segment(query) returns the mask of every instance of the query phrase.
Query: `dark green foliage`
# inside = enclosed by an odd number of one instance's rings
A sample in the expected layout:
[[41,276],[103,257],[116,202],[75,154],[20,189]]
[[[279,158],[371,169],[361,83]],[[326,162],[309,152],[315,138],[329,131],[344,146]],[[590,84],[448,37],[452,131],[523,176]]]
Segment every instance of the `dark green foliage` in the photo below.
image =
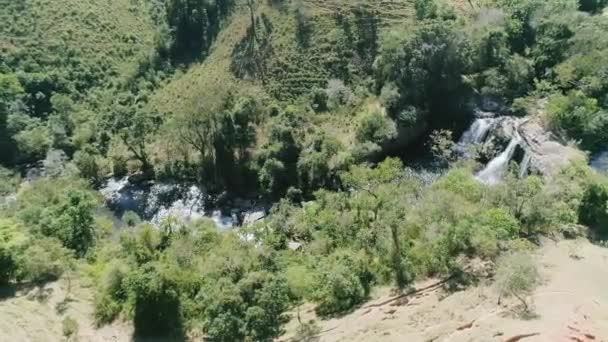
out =
[[178,119],[172,125],[180,141],[194,149],[199,155],[199,176],[210,188],[226,188],[236,191],[244,191],[251,185],[251,181],[247,179],[249,175],[250,148],[255,141],[255,125],[261,115],[262,108],[259,102],[250,97],[237,97],[227,94],[218,107],[212,108],[202,108],[198,114]]
[[384,143],[391,139],[395,138],[396,134],[396,129],[393,122],[384,116],[382,113],[376,111],[363,114],[360,118],[356,133],[356,139],[360,142],[372,142],[378,144]]
[[379,19],[376,14],[360,7],[354,11],[354,19],[357,39],[355,44],[358,57],[361,61],[361,70],[366,73],[371,73],[373,64],[375,61],[379,48]]
[[499,7],[505,11],[508,17],[505,25],[510,47],[515,52],[520,54],[524,53],[525,48],[531,45],[534,40],[534,29],[532,26],[532,20],[535,10],[539,8],[543,1],[535,0],[499,0],[498,3]]
[[281,197],[294,180],[297,180],[297,164],[301,148],[295,135],[296,131],[297,118],[293,114],[288,112],[273,118],[274,123],[270,127],[268,142],[260,151],[257,157],[259,168],[259,179],[262,189],[267,193],[273,196]]
[[234,48],[232,53],[231,70],[238,78],[256,78],[265,82],[268,69],[268,65],[273,53],[272,38],[274,28],[269,18],[263,14],[259,17],[255,17],[253,13],[254,0],[248,0],[251,13],[251,22],[246,34],[239,43]]
[[62,241],[64,246],[75,251],[77,255],[83,256],[94,243],[93,212],[95,208],[95,202],[88,193],[79,191],[69,191],[64,202],[48,208],[42,214],[42,219],[40,222],[40,232],[45,235],[55,237]]
[[605,232],[608,224],[608,187],[605,183],[595,182],[589,184],[583,195],[582,202],[579,210],[579,214],[581,222],[592,227],[597,228],[603,232]]
[[435,19],[438,14],[438,6],[435,0],[415,0],[415,6],[416,16],[418,20],[431,19]]
[[17,104],[17,103],[24,94],[24,90],[21,86],[17,77],[11,74],[0,73],[0,152],[0,163],[7,165],[13,161],[13,155],[15,147],[14,142],[11,138],[11,133],[8,127],[8,119],[9,113],[13,111],[11,107]]
[[228,99],[226,106],[226,110],[220,113],[216,119],[217,131],[213,144],[215,152],[215,173],[221,172],[220,178],[223,185],[229,189],[237,189],[242,188],[248,185],[249,181],[245,179],[248,175],[248,163],[250,159],[249,149],[255,142],[255,136],[254,125],[258,119],[261,105],[252,98],[241,98],[239,99]]
[[534,62],[537,71],[537,75],[544,75],[551,68],[563,60],[567,53],[570,44],[569,40],[574,34],[566,23],[544,21],[535,29],[536,33],[536,37],[534,46],[531,51],[530,55]]
[[302,7],[295,8],[294,14],[296,19],[296,38],[300,46],[305,49],[309,48],[312,34],[314,29],[314,24],[312,23],[310,18]]
[[328,110],[328,101],[329,99],[327,93],[324,89],[316,88],[312,91],[311,98],[311,105],[314,111],[317,112],[323,112]]
[[149,112],[142,108],[142,104],[138,103],[136,96],[130,93],[125,93],[119,95],[114,104],[113,112],[107,113],[102,123],[103,127],[108,131],[112,133],[122,141],[134,158],[141,162],[143,172],[150,172],[152,167],[147,148],[149,142],[160,126],[162,122],[161,116]]
[[[290,302],[289,291],[285,279],[278,274],[276,266],[270,255],[264,255],[247,243],[240,241],[236,235],[218,233],[213,225],[206,222],[200,222],[184,227],[180,232],[159,232],[152,227],[141,226],[124,236],[121,245],[121,258],[105,265],[105,270],[96,300],[96,318],[100,324],[114,320],[120,313],[133,313],[132,317],[138,336],[149,337],[180,338],[186,326],[199,325],[208,337],[218,341],[253,340],[269,340],[281,334],[281,326],[287,321],[284,315]],[[111,260],[115,256],[107,255]],[[204,269],[198,268],[204,264]]]
[[94,221],[93,214],[98,204],[97,200],[91,192],[86,189],[86,185],[69,179],[61,179],[53,181],[42,180],[32,184],[30,188],[20,194],[18,201],[20,208],[18,215],[31,229],[34,233],[58,239],[65,247],[74,251],[77,256],[84,256],[89,249],[94,245],[95,241]]
[[16,261],[14,259],[13,252],[7,248],[3,245],[0,245],[0,284],[3,285],[7,284],[13,277],[17,267]]
[[76,152],[73,157],[73,161],[76,166],[79,170],[82,178],[90,180],[94,184],[100,184],[102,177],[99,165],[97,161],[97,156],[92,149],[86,150],[79,151]]
[[588,97],[580,91],[571,91],[567,95],[557,94],[550,97],[547,109],[547,114],[554,129],[563,131],[569,138],[580,140],[582,147],[592,150],[603,147],[608,140],[608,136],[606,136],[606,129],[608,122],[608,117],[603,109],[599,108],[597,100],[593,98]]
[[140,222],[141,224],[141,219],[135,212],[131,211],[128,211],[123,214],[122,219],[122,220],[127,226],[132,227],[137,226]]
[[129,300],[133,302],[134,306],[133,320],[135,328],[135,335],[143,337],[151,337],[158,338],[163,336],[176,338],[183,334],[182,327],[182,314],[180,310],[179,292],[175,285],[171,280],[166,278],[161,271],[152,265],[148,264],[129,274],[123,281],[124,291],[129,294]]
[[10,170],[0,166],[0,196],[5,196],[15,192],[21,182],[19,175],[14,172]]
[[336,171],[342,167],[337,159],[338,153],[342,150],[342,146],[338,141],[327,135],[321,133],[311,137],[309,142],[303,148],[297,164],[297,169],[300,188],[307,190],[315,190],[321,188],[327,188],[332,186],[332,182],[336,177]]
[[235,285],[231,280],[224,278],[202,289],[202,301],[205,318],[203,322],[204,329],[211,339],[221,341],[233,341],[248,338],[258,341],[268,340],[277,337],[281,334],[281,325],[286,322],[286,318],[283,314],[289,301],[287,284],[285,279],[263,272],[250,273]]
[[426,121],[433,127],[451,127],[456,124],[461,123],[467,119],[466,101],[470,90],[463,81],[462,75],[469,71],[471,59],[470,45],[458,31],[456,26],[452,22],[432,21],[423,24],[417,28],[412,36],[401,43],[391,44],[384,53],[379,64],[378,83],[394,83],[400,95],[399,101],[395,103],[391,109],[391,115],[394,119],[399,120],[401,111],[413,107],[422,114],[416,119]]
[[360,256],[348,251],[338,251],[330,256],[319,265],[316,276],[313,296],[318,305],[316,309],[318,313],[325,316],[346,311],[352,308],[363,301],[368,295],[373,277],[367,268],[365,261]]
[[197,59],[206,56],[212,43],[219,32],[222,24],[226,17],[230,14],[235,2],[234,0],[220,0],[211,2],[203,0],[168,0],[166,4],[167,19],[168,24],[172,31],[173,37],[172,53],[174,58],[178,61]]
[[44,283],[44,282],[57,280],[63,273],[71,267],[72,252],[63,247],[59,240],[52,238],[41,238],[30,245],[17,255],[16,262],[18,267],[16,279],[21,282]]
[[604,0],[579,0],[579,9],[583,11],[591,12],[592,13],[596,13],[600,11],[608,3]]

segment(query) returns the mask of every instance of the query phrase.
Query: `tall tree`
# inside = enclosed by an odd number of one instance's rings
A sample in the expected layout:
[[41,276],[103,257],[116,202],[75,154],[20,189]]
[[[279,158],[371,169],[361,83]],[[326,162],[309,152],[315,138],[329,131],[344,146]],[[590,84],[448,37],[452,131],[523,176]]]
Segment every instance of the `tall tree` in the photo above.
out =
[[7,164],[12,161],[14,146],[8,130],[7,123],[10,107],[24,95],[24,91],[15,75],[0,73],[0,152],[0,163]]

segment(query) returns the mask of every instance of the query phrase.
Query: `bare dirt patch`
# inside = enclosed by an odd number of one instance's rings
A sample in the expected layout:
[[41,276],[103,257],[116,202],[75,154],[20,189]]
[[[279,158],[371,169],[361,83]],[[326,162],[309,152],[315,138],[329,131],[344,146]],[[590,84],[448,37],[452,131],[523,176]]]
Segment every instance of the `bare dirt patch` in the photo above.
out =
[[131,341],[132,329],[127,323],[116,323],[96,329],[93,319],[92,290],[82,287],[73,280],[70,287],[67,280],[62,280],[39,287],[2,288],[3,294],[0,298],[0,341],[23,342],[31,342],[64,341],[68,340],[64,335],[63,321],[66,317],[70,317],[77,322],[77,328],[74,334],[69,340],[82,342]]
[[[522,317],[516,300],[502,301],[499,306],[495,289],[488,283],[451,294],[441,290],[424,291],[401,301],[384,304],[391,297],[386,289],[377,294],[373,300],[346,316],[319,322],[321,328],[320,341],[527,341],[608,341],[608,292],[606,288],[608,281],[608,249],[596,246],[585,240],[574,241],[548,242],[540,249],[535,257],[545,281],[529,299],[535,314]],[[288,332],[282,340],[290,341],[298,321],[289,323]],[[307,307],[302,315],[303,321],[315,318],[312,307]],[[417,284],[417,288],[427,287],[431,283]]]

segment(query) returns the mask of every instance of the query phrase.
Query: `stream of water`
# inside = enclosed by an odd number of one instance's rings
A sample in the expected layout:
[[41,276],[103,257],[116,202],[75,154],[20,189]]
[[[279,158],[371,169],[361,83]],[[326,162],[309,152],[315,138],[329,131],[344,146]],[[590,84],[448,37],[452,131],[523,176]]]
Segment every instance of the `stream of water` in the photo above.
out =
[[482,182],[490,185],[499,183],[501,181],[504,174],[508,170],[508,165],[515,151],[521,140],[518,136],[514,136],[511,140],[509,144],[505,150],[500,154],[489,162],[485,168],[476,175],[477,179]]
[[121,179],[109,179],[99,191],[103,195],[107,207],[113,212],[116,217],[121,218],[127,210],[134,212],[144,220],[158,227],[167,218],[172,217],[183,222],[192,222],[206,217],[212,220],[219,229],[228,229],[245,224],[250,224],[264,217],[267,209],[263,206],[256,206],[255,202],[244,200],[235,201],[235,205],[227,210],[222,210],[206,206],[207,193],[196,185],[184,185],[169,183],[146,182],[133,184],[126,177]]

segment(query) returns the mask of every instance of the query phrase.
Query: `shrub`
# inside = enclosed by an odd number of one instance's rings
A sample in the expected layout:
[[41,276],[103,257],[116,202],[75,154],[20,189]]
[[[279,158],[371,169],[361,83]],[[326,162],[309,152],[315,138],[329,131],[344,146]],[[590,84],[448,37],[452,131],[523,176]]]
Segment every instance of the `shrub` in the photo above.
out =
[[141,223],[141,219],[138,214],[132,211],[127,211],[122,215],[122,220],[126,225],[130,227],[134,227]]
[[91,181],[92,183],[97,184],[101,179],[100,168],[97,162],[96,156],[85,151],[77,151],[74,156],[73,160],[80,173],[82,177]]
[[93,215],[98,204],[96,195],[87,189],[88,185],[78,179],[68,178],[44,179],[36,181],[19,193],[17,201],[18,207],[17,215],[25,225],[30,226],[33,234],[56,238],[62,242],[64,246],[75,251],[78,256],[84,256],[89,249],[95,242],[94,220]]
[[327,110],[328,108],[328,100],[329,98],[327,93],[323,89],[315,88],[312,92],[311,98],[312,97],[311,101],[312,107],[315,112],[323,112]]
[[18,269],[17,274],[17,280],[36,283],[41,283],[56,280],[69,268],[72,262],[72,253],[61,245],[59,241],[53,238],[44,238],[34,240],[33,244],[26,248],[17,258]]
[[518,236],[520,229],[520,225],[516,218],[511,215],[503,209],[490,209],[483,212],[473,219],[471,226],[469,241],[471,247],[477,255],[487,258],[491,258],[496,257],[499,253],[499,241],[507,241]]
[[434,188],[446,190],[463,197],[471,201],[476,201],[480,200],[483,193],[483,187],[474,179],[469,170],[465,169],[453,169],[445,176],[436,182],[433,186]]
[[362,302],[368,295],[372,279],[372,277],[364,261],[357,255],[350,251],[345,250],[336,252],[330,256],[319,265],[315,279],[315,289],[313,294],[313,298],[317,304],[316,310],[318,314],[325,316],[343,312],[351,309],[356,305]]
[[607,231],[608,221],[608,185],[602,182],[592,182],[585,190],[579,210],[579,217],[581,222],[589,226],[598,228],[600,227]]
[[3,285],[9,282],[12,278],[14,274],[17,269],[17,265],[14,259],[14,256],[12,251],[4,246],[5,245],[0,245],[0,285]]
[[5,284],[12,280],[18,270],[18,262],[17,258],[18,254],[27,243],[28,241],[28,237],[24,232],[22,227],[12,220],[8,219],[0,219],[0,284]]
[[438,10],[438,6],[435,0],[415,0],[415,9],[417,20],[432,19],[437,17]]
[[178,291],[176,284],[172,281],[157,267],[150,264],[147,264],[142,267],[128,274],[123,281],[123,286],[128,298],[128,304],[133,306],[129,308],[133,315],[133,320],[135,328],[135,334],[144,337],[179,336],[182,332],[182,316]]
[[315,342],[320,340],[321,328],[316,321],[312,320],[307,323],[303,323],[299,325],[296,331],[296,334],[294,338],[296,341],[305,342]]
[[14,138],[17,144],[19,151],[22,155],[20,157],[26,160],[31,161],[39,160],[43,158],[51,146],[52,141],[47,127],[41,123],[36,121],[29,126],[15,135]]
[[596,149],[604,145],[608,140],[608,135],[606,135],[608,124],[606,117],[605,111],[601,110],[596,99],[588,97],[581,91],[572,91],[566,95],[557,94],[550,97],[547,107],[547,112],[550,123],[555,130],[565,132],[569,138],[581,141],[583,148],[590,149]]
[[19,176],[17,174],[10,170],[0,166],[0,197],[14,193],[17,189],[21,181]]
[[94,229],[93,211],[96,205],[95,201],[89,193],[82,191],[69,191],[63,202],[54,207],[51,207],[44,211],[40,226],[40,231],[45,235],[58,238],[66,247],[75,251],[78,256],[83,256],[94,243],[95,236]]
[[63,319],[62,324],[62,331],[64,336],[69,339],[70,338],[75,336],[78,332],[78,324],[76,320],[69,316],[68,316]]
[[222,278],[207,285],[201,297],[204,308],[204,329],[209,337],[214,340],[227,341],[247,340],[260,341],[272,340],[281,334],[280,326],[288,320],[284,313],[289,303],[289,293],[287,283],[284,279],[265,272],[252,272],[235,285],[230,279]]
[[380,97],[380,101],[383,105],[385,107],[390,111],[394,110],[398,106],[399,102],[401,96],[397,87],[394,83],[388,83],[382,87]]
[[356,133],[356,139],[360,142],[372,142],[378,144],[384,143],[391,139],[395,138],[397,134],[395,123],[377,110],[372,112],[365,113],[359,117]]
[[496,272],[496,287],[501,297],[509,297],[514,296],[522,303],[526,312],[530,309],[526,297],[531,294],[539,284],[541,279],[540,274],[532,257],[528,254],[518,253],[520,254],[511,254],[506,256],[499,260]]
[[109,296],[105,295],[96,297],[94,304],[95,307],[94,314],[95,321],[98,326],[112,322],[120,313],[122,309],[121,304],[115,301]]
[[326,90],[328,100],[328,104],[330,108],[335,108],[339,107],[343,105],[351,105],[354,101],[354,95],[350,88],[345,85],[344,82],[338,79],[333,79],[328,81],[328,84]]
[[498,239],[505,240],[514,238],[518,236],[520,229],[520,225],[516,218],[506,211],[499,208],[494,208],[484,211],[478,218],[480,224],[496,232]]

